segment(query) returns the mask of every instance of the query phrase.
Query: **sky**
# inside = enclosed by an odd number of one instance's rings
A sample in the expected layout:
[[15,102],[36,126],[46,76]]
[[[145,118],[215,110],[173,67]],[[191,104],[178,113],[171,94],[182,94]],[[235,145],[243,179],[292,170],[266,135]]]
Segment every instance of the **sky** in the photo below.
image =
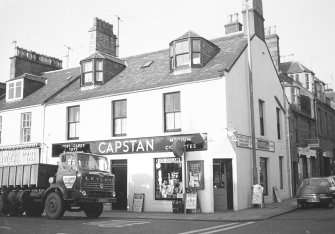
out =
[[[224,26],[227,22],[227,16],[236,12],[239,13],[239,21],[243,22],[241,13],[243,0],[100,0],[91,1],[82,0],[0,0],[0,83],[9,80],[10,59],[14,54],[15,40],[17,46],[63,60],[63,68],[78,67],[80,60],[89,56],[89,35],[88,31],[93,25],[93,18],[97,17],[114,25],[114,33],[117,34],[119,17],[120,58],[151,52],[168,48],[170,42],[190,30],[209,40],[224,36],[225,32]],[[283,61],[291,60],[298,61],[313,71],[318,78],[328,84],[330,89],[335,87],[335,28],[335,0],[263,0],[264,27],[275,26],[280,39],[280,53]],[[69,46],[69,60],[67,60],[68,48]]]

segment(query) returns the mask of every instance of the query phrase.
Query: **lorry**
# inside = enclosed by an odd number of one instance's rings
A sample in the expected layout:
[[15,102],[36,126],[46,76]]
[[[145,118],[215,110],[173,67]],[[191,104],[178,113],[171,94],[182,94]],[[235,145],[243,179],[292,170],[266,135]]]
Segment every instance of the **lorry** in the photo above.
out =
[[115,177],[108,169],[108,161],[106,157],[89,153],[70,152],[66,152],[59,155],[58,165],[50,164],[45,164],[38,162],[19,165],[0,165],[0,215],[23,215],[24,213],[28,216],[35,217],[41,216],[44,212],[49,219],[59,219],[63,217],[65,211],[75,212],[79,211],[83,211],[88,218],[95,218],[100,216],[103,210],[103,204],[115,202]]

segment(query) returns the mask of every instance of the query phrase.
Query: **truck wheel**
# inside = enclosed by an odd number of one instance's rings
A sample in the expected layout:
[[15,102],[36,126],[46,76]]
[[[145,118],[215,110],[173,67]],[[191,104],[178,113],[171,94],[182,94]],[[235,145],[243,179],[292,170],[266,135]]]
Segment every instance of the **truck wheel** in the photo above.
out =
[[55,192],[51,192],[47,197],[45,204],[45,211],[48,218],[53,219],[60,219],[64,215],[65,209],[64,205],[63,200],[59,193]]
[[32,217],[39,217],[43,214],[44,210],[43,206],[40,203],[32,202],[28,204],[27,203],[25,208],[24,210],[27,216]]
[[88,204],[84,204],[83,210],[84,210],[85,215],[89,218],[96,218],[100,216],[102,214],[103,210],[103,203],[86,203]]

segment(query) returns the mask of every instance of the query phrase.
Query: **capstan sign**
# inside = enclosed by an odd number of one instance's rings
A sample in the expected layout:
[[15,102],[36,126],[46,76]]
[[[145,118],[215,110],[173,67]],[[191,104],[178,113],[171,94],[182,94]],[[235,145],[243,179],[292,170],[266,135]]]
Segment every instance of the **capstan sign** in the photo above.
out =
[[186,151],[200,151],[207,150],[207,133],[198,133],[196,134],[187,134],[181,135],[161,136],[141,138],[134,138],[96,141],[78,142],[61,143],[52,145],[52,156],[57,157],[60,153],[67,152],[87,152],[102,155],[124,154],[143,153],[168,152],[173,152],[173,142],[179,140],[185,142],[184,147]]

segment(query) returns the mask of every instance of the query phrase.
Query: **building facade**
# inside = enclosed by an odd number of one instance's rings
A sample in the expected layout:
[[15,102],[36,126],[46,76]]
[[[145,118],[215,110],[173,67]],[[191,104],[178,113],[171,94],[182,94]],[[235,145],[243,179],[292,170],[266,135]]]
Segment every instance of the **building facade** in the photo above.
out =
[[[57,163],[57,156],[64,151],[82,151],[106,155],[110,161],[111,170],[116,175],[117,203],[112,205],[112,209],[132,210],[134,193],[145,194],[144,211],[172,211],[171,201],[178,199],[189,188],[196,188],[202,212],[209,213],[221,210],[237,210],[253,206],[252,186],[257,183],[263,186],[265,203],[274,202],[274,188],[278,188],[282,200],[291,196],[291,175],[288,132],[287,101],[264,38],[262,1],[254,0],[250,9],[242,11],[244,17],[249,16],[251,40],[248,44],[248,31],[242,31],[237,17],[228,24],[228,34],[220,38],[209,40],[191,31],[167,44],[168,49],[121,59],[116,56],[116,38],[111,24],[96,18],[90,32],[90,54],[80,62],[80,67],[62,70],[44,71],[40,74],[34,74],[34,80],[39,79],[41,86],[36,86],[30,94],[12,101],[8,100],[8,90],[0,105],[2,124],[2,160],[12,160],[4,155],[32,148],[39,149],[41,163]],[[6,82],[6,86],[18,79],[20,75]],[[14,126],[16,130],[9,138],[9,129]],[[24,83],[22,91],[29,87]],[[32,75],[24,74],[24,79]]]

